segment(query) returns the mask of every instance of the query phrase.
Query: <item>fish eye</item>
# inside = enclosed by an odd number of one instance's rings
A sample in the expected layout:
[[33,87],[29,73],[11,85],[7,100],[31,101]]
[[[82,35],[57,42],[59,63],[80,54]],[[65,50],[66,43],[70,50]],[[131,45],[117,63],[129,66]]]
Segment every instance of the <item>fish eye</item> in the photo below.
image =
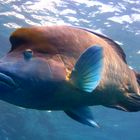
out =
[[31,59],[33,55],[33,51],[31,49],[27,49],[22,53],[24,54],[24,58],[27,60]]

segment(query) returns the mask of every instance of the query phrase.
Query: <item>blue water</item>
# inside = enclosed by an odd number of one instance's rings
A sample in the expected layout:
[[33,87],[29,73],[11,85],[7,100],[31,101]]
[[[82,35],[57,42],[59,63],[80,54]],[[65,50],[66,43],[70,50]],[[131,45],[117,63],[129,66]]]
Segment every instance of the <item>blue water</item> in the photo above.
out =
[[[0,56],[4,56],[10,48],[10,44],[8,40],[10,33],[14,31],[17,28],[25,26],[40,25],[66,24],[86,27],[94,30],[101,33],[105,34],[119,43],[124,50],[127,56],[127,61],[130,66],[140,72],[140,0],[111,0],[107,1],[97,0],[36,0],[29,1],[25,0],[0,0]],[[100,123],[101,127],[100,129],[92,128],[81,124],[72,120],[63,113],[62,111],[58,112],[44,112],[20,108],[1,101],[0,104],[0,140],[140,140],[140,112],[134,113],[128,113],[100,106],[92,107],[93,111],[96,121]]]

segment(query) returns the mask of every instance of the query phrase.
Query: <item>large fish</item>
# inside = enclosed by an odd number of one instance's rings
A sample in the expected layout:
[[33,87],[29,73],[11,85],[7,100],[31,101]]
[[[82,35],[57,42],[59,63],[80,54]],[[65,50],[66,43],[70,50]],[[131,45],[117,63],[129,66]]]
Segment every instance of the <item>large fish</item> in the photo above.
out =
[[91,112],[88,106],[101,105],[125,111],[140,111],[140,75],[128,67],[125,57],[125,54],[119,45],[107,37],[96,33],[88,29],[66,26],[47,26],[45,27],[41,27],[21,28],[12,33],[10,40],[12,46],[10,52],[0,59],[0,99],[15,105],[27,108],[42,110],[64,110],[67,115],[76,120],[84,124],[95,127],[99,127],[99,125],[95,122]]

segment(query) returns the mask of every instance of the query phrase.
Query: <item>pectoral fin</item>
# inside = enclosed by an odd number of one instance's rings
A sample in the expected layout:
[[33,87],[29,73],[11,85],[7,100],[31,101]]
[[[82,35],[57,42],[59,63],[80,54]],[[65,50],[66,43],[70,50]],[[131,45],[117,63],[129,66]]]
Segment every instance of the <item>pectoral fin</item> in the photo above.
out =
[[103,64],[103,51],[102,47],[97,46],[93,46],[89,48],[88,48],[79,58],[75,65],[74,69],[73,69],[71,74],[70,77],[70,81],[73,85],[82,90],[86,92],[91,92],[96,88],[99,83],[101,79],[101,76]]
[[90,107],[84,107],[80,108],[75,108],[64,112],[69,116],[69,117],[79,122],[87,125],[93,127],[98,127],[99,129],[99,125],[94,121],[94,118],[90,109],[88,108]]

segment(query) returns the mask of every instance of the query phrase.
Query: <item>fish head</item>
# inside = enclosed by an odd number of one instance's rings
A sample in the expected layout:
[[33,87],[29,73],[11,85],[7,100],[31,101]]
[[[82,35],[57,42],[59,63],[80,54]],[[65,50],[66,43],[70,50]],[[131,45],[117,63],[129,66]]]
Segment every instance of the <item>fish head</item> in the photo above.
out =
[[9,97],[9,92],[11,96],[11,94],[17,92],[18,89],[18,94],[23,93],[34,93],[39,92],[44,90],[45,92],[46,93],[51,94],[56,90],[57,90],[58,83],[60,83],[65,80],[65,68],[63,63],[59,61],[58,56],[44,53],[39,51],[34,48],[30,48],[29,44],[28,46],[24,46],[14,49],[4,56],[0,61],[0,97],[6,98],[6,92]]

